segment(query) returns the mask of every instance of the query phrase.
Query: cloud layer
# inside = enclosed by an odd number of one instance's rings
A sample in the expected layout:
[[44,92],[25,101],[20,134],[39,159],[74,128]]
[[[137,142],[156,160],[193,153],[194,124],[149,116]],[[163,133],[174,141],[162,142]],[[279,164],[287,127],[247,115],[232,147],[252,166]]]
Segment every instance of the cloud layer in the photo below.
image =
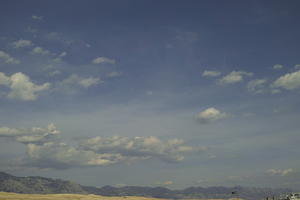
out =
[[14,140],[25,144],[30,143],[43,143],[49,140],[53,140],[52,136],[59,135],[60,133],[54,125],[55,124],[50,124],[45,128],[34,127],[29,129],[23,128],[16,128],[0,127],[0,137],[12,138]]
[[91,138],[80,142],[80,147],[86,150],[90,150],[99,153],[113,153],[122,155],[127,161],[131,160],[155,158],[166,161],[180,161],[184,158],[181,153],[196,151],[197,149],[193,147],[184,145],[184,140],[175,139],[164,141],[162,141],[156,137],[152,136],[146,137],[138,137],[130,138],[117,136],[105,138],[99,137]]
[[49,124],[46,128],[41,128],[35,127],[27,129],[23,128],[16,128],[0,127],[0,137],[10,138],[27,146],[27,157],[23,159],[23,165],[32,167],[60,169],[93,166],[101,166],[119,163],[130,163],[142,160],[153,159],[157,159],[166,162],[178,162],[183,160],[184,158],[183,154],[188,153],[205,151],[207,147],[194,147],[185,145],[183,140],[173,139],[163,141],[158,138],[153,136],[145,137],[133,137],[133,138],[117,136],[109,137],[96,137],[79,140],[77,146],[71,146],[61,142],[59,138],[60,132],[53,124]]

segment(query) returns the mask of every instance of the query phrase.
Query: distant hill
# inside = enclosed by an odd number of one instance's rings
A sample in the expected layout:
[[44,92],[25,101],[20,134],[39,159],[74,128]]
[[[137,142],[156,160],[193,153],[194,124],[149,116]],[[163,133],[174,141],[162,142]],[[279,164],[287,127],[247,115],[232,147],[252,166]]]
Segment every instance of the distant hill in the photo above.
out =
[[[261,199],[267,196],[277,196],[280,194],[293,192],[288,189],[254,188],[246,187],[206,187],[208,188],[200,187],[191,187],[180,190],[172,190],[162,187],[149,187],[131,186],[119,187],[105,186],[101,188],[85,186],[72,182],[63,180],[32,176],[33,177],[17,177],[0,171],[0,191],[7,192],[21,193],[38,194],[57,194],[61,193],[80,194],[93,194],[105,196],[138,196],[160,198],[176,199],[207,198],[226,198],[239,197],[244,199],[255,200]],[[233,190],[236,194],[232,195]]]
[[76,183],[71,182],[58,179],[53,179],[41,177],[17,177],[6,173],[0,172],[0,191],[8,192],[23,193],[27,193],[31,194],[35,193],[40,194],[65,193],[69,193],[82,194],[88,193],[82,188],[82,186]]

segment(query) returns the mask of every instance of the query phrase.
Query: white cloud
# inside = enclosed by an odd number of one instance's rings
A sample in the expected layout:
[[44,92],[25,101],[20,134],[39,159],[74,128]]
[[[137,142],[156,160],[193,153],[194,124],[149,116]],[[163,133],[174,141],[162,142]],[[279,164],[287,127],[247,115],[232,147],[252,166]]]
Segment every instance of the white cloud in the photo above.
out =
[[62,52],[59,56],[60,57],[64,57],[68,54],[66,52]]
[[32,15],[32,17],[31,18],[35,20],[39,21],[43,20],[43,16]]
[[11,83],[10,85],[10,89],[11,89],[8,95],[9,98],[23,100],[27,101],[32,100],[36,100],[37,96],[36,92],[37,93],[46,90],[48,90],[50,87],[50,83],[45,83],[41,85],[37,85],[32,82],[28,76],[20,72],[13,74],[10,78]]
[[33,54],[46,55],[50,55],[51,54],[50,51],[45,49],[41,47],[36,47],[30,52]]
[[83,79],[79,80],[79,83],[78,81],[79,85],[83,86],[84,88],[88,88],[94,85],[97,85],[98,84],[100,80],[99,78],[90,77],[88,78],[81,78]]
[[294,170],[290,168],[288,169],[268,169],[266,172],[269,174],[275,176],[273,175],[277,176],[275,175],[280,176],[286,176],[294,172]]
[[0,127],[0,137],[11,138],[18,142],[25,144],[27,147],[27,156],[23,160],[23,165],[28,166],[42,168],[64,169],[69,168],[109,165],[119,163],[131,163],[135,161],[139,161],[154,158],[167,162],[181,161],[184,159],[183,154],[185,153],[205,151],[207,147],[194,147],[185,145],[183,140],[173,139],[163,141],[154,136],[144,137],[136,137],[132,138],[116,136],[110,137],[96,137],[87,139],[79,140],[77,145],[75,147],[63,143],[59,140],[60,132],[53,124],[49,124],[47,128],[40,128],[36,127],[30,128],[16,128]]
[[299,70],[300,68],[300,64],[297,64],[293,67],[297,70]]
[[100,78],[96,77],[91,77],[93,76],[87,77],[82,77],[76,74],[71,74],[71,75],[61,81],[56,82],[54,87],[53,90],[53,91],[57,92],[71,95],[75,95],[77,94],[84,89],[88,89],[89,88],[97,85],[103,83],[103,82]]
[[36,100],[38,96],[37,93],[41,92],[50,88],[50,83],[45,83],[41,85],[38,85],[32,82],[28,76],[20,72],[14,74],[10,76],[11,77],[5,75],[4,73],[0,72],[0,85],[4,85],[7,86],[10,90],[7,96],[9,98],[27,101],[34,100]]
[[97,64],[107,63],[108,64],[114,64],[117,62],[113,59],[112,59],[104,57],[98,57],[94,59],[93,58],[92,63]]
[[68,77],[60,82],[57,83],[56,89],[66,92],[70,94],[75,94],[81,88],[88,88],[98,84],[102,82],[100,78],[90,77],[86,77],[88,78],[81,77],[76,74],[73,74]]
[[91,166],[101,166],[113,164],[119,162],[123,159],[121,155],[115,154],[104,153],[102,154],[98,154],[92,151],[81,150],[63,143],[48,142],[41,145],[35,144],[27,144],[27,151],[30,163],[27,164],[30,165],[41,168],[47,168],[62,169],[78,167]]
[[58,55],[55,59],[52,60],[56,62],[61,62],[63,57],[64,57],[68,54],[66,52],[62,52],[62,53]]
[[110,78],[113,78],[122,76],[122,72],[112,71],[114,72],[107,73],[106,76]]
[[0,85],[2,85],[9,86],[10,84],[10,77],[8,77],[2,72],[0,72]]
[[221,84],[231,84],[243,81],[244,76],[251,76],[254,74],[250,72],[240,71],[233,71],[231,72],[222,78],[218,81]]
[[161,160],[168,161],[180,161],[184,159],[183,153],[197,151],[206,149],[204,147],[200,148],[196,148],[191,146],[184,145],[184,140],[174,139],[162,141],[156,137],[152,136],[146,137],[136,137],[132,138],[117,136],[112,137],[96,137],[80,141],[80,146],[81,148],[99,153],[114,153],[122,155],[127,161],[137,160],[141,160],[153,158],[157,158]]
[[215,121],[226,118],[227,116],[228,118],[228,114],[224,112],[222,112],[213,107],[212,107],[210,108],[209,108],[197,114],[196,119],[200,121],[202,123],[207,123]]
[[11,44],[16,48],[20,48],[32,46],[34,44],[29,40],[25,40],[21,39],[21,40],[16,41]]
[[288,90],[292,90],[300,88],[300,70],[295,72],[289,73],[288,73],[280,77],[276,80],[273,82],[272,87],[279,88],[283,88]]
[[217,71],[205,70],[202,74],[202,76],[207,77],[216,77],[221,75],[221,72]]
[[0,137],[3,137],[12,138],[19,142],[24,143],[39,143],[48,141],[52,136],[61,134],[60,133],[60,131],[56,128],[54,124],[50,124],[45,128],[34,127],[29,129],[23,128],[16,128],[0,127]]
[[247,87],[250,92],[259,93],[263,93],[264,91],[264,85],[266,84],[267,80],[265,79],[254,79],[256,80],[252,80],[248,82]]
[[20,64],[20,61],[14,58],[7,53],[3,51],[0,50],[0,61],[3,61],[4,63],[11,64]]
[[273,67],[274,70],[279,70],[283,68],[284,68],[284,66],[280,64],[275,64]]

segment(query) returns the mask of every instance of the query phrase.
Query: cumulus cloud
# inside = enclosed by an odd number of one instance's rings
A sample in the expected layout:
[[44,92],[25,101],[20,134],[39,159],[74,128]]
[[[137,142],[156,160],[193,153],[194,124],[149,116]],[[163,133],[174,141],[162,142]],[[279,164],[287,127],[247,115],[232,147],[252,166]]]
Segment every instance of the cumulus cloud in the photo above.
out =
[[5,52],[0,50],[0,61],[1,61],[8,64],[20,64],[20,61],[12,57],[12,56]]
[[279,88],[283,88],[288,90],[292,90],[300,88],[300,70],[298,70],[298,71],[290,73],[288,73],[280,77],[276,80],[273,82],[272,87]]
[[32,46],[34,44],[29,40],[25,40],[21,39],[21,40],[16,41],[11,44],[16,48],[20,48]]
[[98,57],[92,60],[93,65],[94,64],[106,64],[104,63],[109,64],[114,64],[117,62],[113,59],[112,59],[105,57]]
[[45,142],[49,140],[55,135],[59,135],[60,131],[56,128],[54,124],[50,123],[46,128],[35,127],[31,128],[16,128],[0,127],[0,137],[12,138],[16,141],[27,144],[28,143],[41,143]]
[[213,107],[209,108],[207,108],[207,109],[197,114],[196,119],[200,121],[198,122],[204,123],[208,123],[216,121],[228,117],[228,114],[217,109]]
[[41,47],[35,47],[31,52],[32,54],[43,55],[50,55],[51,54],[50,51],[45,49]]
[[232,84],[243,81],[244,77],[247,76],[251,76],[254,74],[250,72],[240,71],[233,71],[231,72],[222,78],[218,80],[219,84],[224,84],[222,85],[228,84]]
[[286,176],[294,172],[294,170],[290,168],[288,169],[268,169],[266,172],[271,175],[276,176]]
[[80,141],[80,147],[86,150],[90,150],[99,153],[113,153],[122,155],[127,161],[138,160],[142,160],[146,159],[155,158],[166,161],[180,161],[184,159],[183,153],[195,151],[205,150],[204,146],[201,148],[197,148],[190,146],[184,145],[184,140],[174,139],[163,141],[154,136],[146,137],[138,137],[130,138],[117,136],[105,138],[103,137],[96,137]]
[[273,67],[274,70],[279,70],[283,68],[284,68],[284,66],[280,64],[275,64]]
[[247,89],[251,92],[256,93],[263,93],[264,91],[264,87],[267,81],[266,79],[257,79],[249,81],[247,85]]
[[221,75],[221,72],[217,71],[205,70],[202,74],[203,77],[216,77]]
[[27,101],[36,100],[38,96],[38,93],[49,89],[50,87],[50,83],[45,83],[41,85],[38,85],[32,82],[30,78],[26,75],[20,72],[14,74],[10,76],[6,76],[4,73],[0,72],[0,85],[4,85],[10,89],[7,95],[8,98],[22,100]]
[[113,78],[122,76],[122,72],[113,71],[113,72],[108,73],[105,75],[109,78]]

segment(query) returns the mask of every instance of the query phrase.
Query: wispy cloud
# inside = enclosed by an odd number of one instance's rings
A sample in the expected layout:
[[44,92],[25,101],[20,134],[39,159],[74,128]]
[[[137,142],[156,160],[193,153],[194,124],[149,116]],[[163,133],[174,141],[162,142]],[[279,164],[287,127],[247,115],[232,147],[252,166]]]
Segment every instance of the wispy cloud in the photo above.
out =
[[220,79],[219,79],[218,83],[223,85],[228,84],[232,84],[240,82],[242,82],[245,76],[252,76],[253,74],[252,72],[238,71],[233,71],[231,72],[225,76]]
[[217,71],[209,70],[205,70],[202,74],[203,77],[216,77],[221,75],[221,72]]
[[271,175],[276,176],[286,176],[294,172],[294,170],[290,168],[288,169],[268,169],[266,172]]
[[34,20],[41,21],[43,20],[43,16],[33,15],[30,17]]
[[284,68],[284,66],[280,64],[275,64],[273,67],[274,70],[279,70]]
[[101,83],[103,82],[100,78],[96,77],[91,77],[93,76],[87,77],[82,77],[76,74],[71,74],[70,76],[61,81],[55,83],[55,87],[54,90],[56,91],[60,91],[69,94],[76,94],[79,90],[83,88],[86,89]]
[[51,52],[50,51],[45,49],[41,47],[35,47],[31,52],[32,54],[47,55],[51,55]]
[[21,39],[22,40],[18,40],[12,43],[13,47],[18,49],[19,48],[29,47],[33,45],[32,41],[28,40],[25,40]]
[[249,81],[247,85],[247,88],[249,91],[257,94],[265,92],[264,88],[266,83],[267,83],[267,80],[265,79],[256,79]]
[[98,57],[92,60],[93,65],[94,64],[114,64],[117,62],[113,59],[112,59],[105,57]]
[[12,56],[5,52],[0,50],[0,61],[1,61],[8,64],[20,64],[20,61],[19,60],[12,57]]
[[122,72],[114,71],[109,73],[108,74],[107,72],[106,77],[111,78],[119,77],[123,75],[123,73]]

